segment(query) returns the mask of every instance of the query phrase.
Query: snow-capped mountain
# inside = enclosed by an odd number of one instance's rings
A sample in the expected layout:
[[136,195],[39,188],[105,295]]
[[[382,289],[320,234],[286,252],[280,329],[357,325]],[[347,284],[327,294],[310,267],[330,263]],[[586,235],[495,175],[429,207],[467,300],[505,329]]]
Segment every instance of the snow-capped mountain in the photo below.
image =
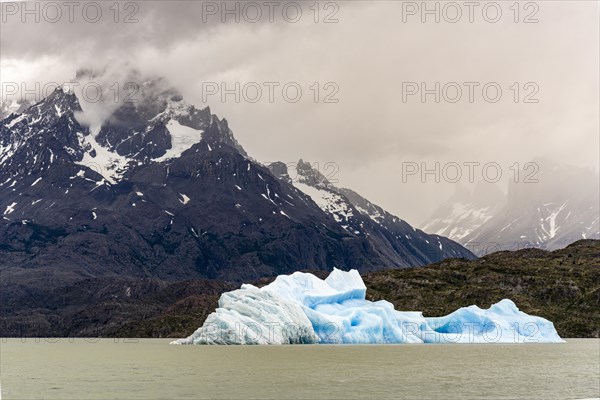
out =
[[506,202],[505,194],[494,184],[486,183],[481,181],[474,185],[473,192],[463,185],[457,184],[455,187],[455,192],[450,199],[441,205],[435,212],[423,227],[424,231],[435,233],[439,235],[445,236],[457,241],[461,241],[488,221],[502,209]]
[[430,235],[411,226],[401,219],[387,212],[350,189],[338,188],[332,184],[316,169],[301,159],[296,163],[292,163],[289,167],[281,162],[274,163],[269,166],[274,175],[287,182],[291,183],[302,192],[306,194],[326,213],[332,216],[335,221],[348,233],[360,237],[368,238],[373,244],[377,252],[397,261],[394,266],[400,267],[406,265],[420,265],[424,260],[437,261],[450,257],[467,257],[462,246],[444,237],[437,235]]
[[[296,186],[273,175],[269,169],[251,159],[235,139],[227,121],[212,114],[208,108],[198,109],[187,103],[173,89],[165,89],[159,79],[143,83],[139,102],[120,104],[100,127],[90,128],[82,123],[89,113],[73,91],[60,87],[42,101],[0,122],[0,255],[3,259],[3,280],[9,282],[8,269],[19,279],[34,280],[33,276],[46,277],[45,283],[109,275],[150,276],[165,279],[185,279],[202,278],[242,281],[305,269],[357,268],[362,271],[421,265],[447,257],[474,257],[469,251],[448,239],[427,235],[386,214],[387,223],[378,222],[375,214],[367,215],[353,205],[350,196],[322,189],[307,181]],[[340,208],[323,209],[323,200],[313,190],[323,195],[329,193]],[[301,170],[304,177],[310,172]]]
[[[597,173],[587,169],[559,164],[547,158],[540,158],[534,161],[539,167],[539,172],[536,176],[537,183],[510,182],[507,196],[500,197],[496,190],[488,191],[487,195],[481,195],[482,187],[476,190],[469,201],[464,201],[464,196],[454,196],[433,215],[431,222],[427,223],[424,228],[448,235],[479,255],[501,250],[513,250],[529,247],[537,247],[550,250],[562,248],[580,239],[600,239],[600,218],[599,177]],[[522,171],[521,176],[525,176],[526,171]],[[460,211],[453,214],[454,209]]]

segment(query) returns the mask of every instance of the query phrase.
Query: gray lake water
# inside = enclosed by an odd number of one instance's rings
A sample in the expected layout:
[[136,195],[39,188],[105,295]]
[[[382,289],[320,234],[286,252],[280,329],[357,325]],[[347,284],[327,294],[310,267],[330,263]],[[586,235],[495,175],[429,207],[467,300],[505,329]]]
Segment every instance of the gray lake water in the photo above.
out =
[[565,344],[459,345],[352,345],[243,346],[170,346],[168,340],[103,339],[97,340],[3,339],[1,343],[0,381],[3,400],[14,399],[256,399],[544,399],[576,399],[600,397],[600,341],[596,339],[571,339]]

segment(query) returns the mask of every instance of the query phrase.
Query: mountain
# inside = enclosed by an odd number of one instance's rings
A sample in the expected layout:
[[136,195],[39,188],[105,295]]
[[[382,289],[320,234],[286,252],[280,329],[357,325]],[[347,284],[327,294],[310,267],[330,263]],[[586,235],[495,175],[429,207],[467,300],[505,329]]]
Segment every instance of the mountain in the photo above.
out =
[[423,230],[452,238],[454,240],[461,241],[488,221],[501,210],[506,201],[504,193],[495,185],[481,181],[477,183],[472,191],[460,184],[456,184],[455,189],[455,193],[444,203],[438,208],[423,227]]
[[373,206],[386,220],[377,222],[374,214],[368,217],[352,203],[352,194],[336,194],[352,214],[346,223],[337,214],[323,210],[320,198],[312,192],[333,193],[331,189],[305,184],[306,193],[292,183],[274,176],[270,169],[250,158],[235,138],[227,121],[212,114],[209,108],[196,109],[158,78],[142,83],[138,101],[118,104],[101,126],[83,124],[94,111],[89,104],[80,102],[75,92],[65,87],[57,89],[46,98],[17,114],[13,113],[0,122],[0,264],[3,315],[9,315],[20,303],[33,304],[31,299],[43,299],[53,292],[89,279],[102,286],[112,279],[157,279],[167,281],[198,279],[240,282],[292,272],[300,269],[323,270],[356,268],[363,272],[381,269],[422,265],[447,257],[474,257],[467,249],[447,239],[426,234]]
[[33,102],[27,99],[21,99],[13,101],[0,101],[0,121],[8,117],[12,114],[20,114],[32,105],[33,105]]
[[[547,158],[539,158],[533,161],[539,170],[532,183],[510,181],[507,195],[502,195],[491,184],[480,184],[471,195],[456,194],[435,212],[428,223],[424,224],[424,229],[445,235],[459,242],[477,254],[481,255],[500,250],[513,250],[529,247],[534,247],[552,250],[561,248],[580,239],[600,239],[600,200],[599,175],[592,170],[561,164]],[[526,176],[532,171],[520,171],[520,177]]]
[[289,167],[281,162],[271,164],[269,168],[279,179],[289,183],[310,197],[325,213],[329,215],[349,234],[368,239],[373,245],[376,253],[395,261],[393,267],[402,267],[408,265],[421,265],[451,257],[467,257],[462,246],[444,237],[437,235],[430,235],[409,225],[408,223],[377,206],[350,189],[338,188],[328,181],[326,177],[310,164],[301,159],[296,163],[290,163]]

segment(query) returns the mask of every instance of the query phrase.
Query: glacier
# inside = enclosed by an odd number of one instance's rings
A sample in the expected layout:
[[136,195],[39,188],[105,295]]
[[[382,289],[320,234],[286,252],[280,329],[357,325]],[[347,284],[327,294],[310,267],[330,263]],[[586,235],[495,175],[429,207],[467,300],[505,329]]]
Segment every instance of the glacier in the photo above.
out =
[[366,287],[357,270],[344,271],[335,268],[324,281],[309,273],[296,272],[290,275],[280,275],[271,283],[261,288],[248,284],[242,285],[240,289],[224,293],[219,299],[218,308],[208,316],[203,325],[188,338],[176,340],[171,344],[263,344],[365,344],[420,343],[557,343],[564,342],[557,333],[552,322],[540,317],[532,316],[520,311],[510,299],[504,299],[487,309],[482,309],[474,305],[461,308],[444,317],[424,317],[421,312],[409,311],[397,311],[391,303],[384,300],[372,302],[366,299]]

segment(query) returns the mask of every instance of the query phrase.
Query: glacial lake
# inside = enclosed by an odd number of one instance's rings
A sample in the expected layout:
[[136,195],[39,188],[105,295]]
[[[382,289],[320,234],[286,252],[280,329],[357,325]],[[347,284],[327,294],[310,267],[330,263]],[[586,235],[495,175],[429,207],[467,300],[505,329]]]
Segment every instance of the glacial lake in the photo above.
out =
[[600,339],[568,339],[566,344],[414,345],[327,345],[269,346],[173,346],[165,339],[1,339],[0,378],[2,399],[144,399],[478,399],[579,399],[600,397]]

